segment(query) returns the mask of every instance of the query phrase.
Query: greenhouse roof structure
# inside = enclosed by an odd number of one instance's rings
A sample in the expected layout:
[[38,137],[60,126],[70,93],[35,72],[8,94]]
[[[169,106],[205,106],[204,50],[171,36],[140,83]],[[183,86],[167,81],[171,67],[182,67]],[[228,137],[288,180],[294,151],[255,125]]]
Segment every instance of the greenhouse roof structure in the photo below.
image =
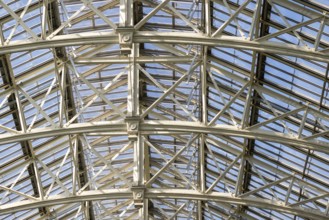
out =
[[0,219],[84,219],[88,220],[117,219],[194,219],[201,220],[234,219],[243,220],[266,219],[298,220],[305,219],[329,219],[329,0],[0,0]]

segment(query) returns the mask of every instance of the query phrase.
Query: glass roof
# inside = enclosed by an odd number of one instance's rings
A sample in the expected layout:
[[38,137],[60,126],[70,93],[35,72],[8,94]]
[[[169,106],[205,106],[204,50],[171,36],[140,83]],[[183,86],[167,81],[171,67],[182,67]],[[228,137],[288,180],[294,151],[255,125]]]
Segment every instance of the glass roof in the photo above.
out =
[[0,219],[252,219],[329,219],[329,16],[329,1],[323,0],[76,0],[2,0],[0,7]]

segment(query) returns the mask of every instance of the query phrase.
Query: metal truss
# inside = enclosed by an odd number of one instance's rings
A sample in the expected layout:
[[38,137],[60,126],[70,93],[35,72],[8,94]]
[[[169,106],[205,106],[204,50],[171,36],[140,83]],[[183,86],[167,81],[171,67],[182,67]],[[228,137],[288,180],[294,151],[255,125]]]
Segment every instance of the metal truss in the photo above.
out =
[[0,1],[0,184],[0,219],[329,219],[329,104],[328,87],[329,62],[328,6],[313,1],[255,0],[232,1],[226,0],[181,1],[125,0],[102,1],[80,0],[21,1]]

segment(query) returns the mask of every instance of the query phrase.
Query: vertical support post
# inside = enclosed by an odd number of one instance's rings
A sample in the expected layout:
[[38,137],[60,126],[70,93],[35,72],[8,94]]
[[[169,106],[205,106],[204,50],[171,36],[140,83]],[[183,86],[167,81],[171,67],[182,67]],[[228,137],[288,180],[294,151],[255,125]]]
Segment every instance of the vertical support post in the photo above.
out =
[[128,54],[130,61],[128,71],[128,87],[127,110],[127,115],[126,120],[127,124],[128,138],[132,142],[134,151],[133,185],[132,189],[135,208],[139,208],[139,219],[146,219],[148,203],[144,196],[145,185],[144,166],[144,143],[139,131],[140,110],[139,105],[139,70],[137,66],[136,59],[139,55],[139,51],[140,45],[137,43],[133,43],[133,29],[132,29],[134,22],[134,5],[133,0],[120,0],[120,23],[117,31],[119,34],[119,40],[122,52],[122,54]]
[[47,21],[48,13],[48,0],[44,0],[42,4],[43,4],[42,9],[42,13],[41,30],[41,35],[42,39],[46,39],[47,31],[47,23],[48,19]]
[[[208,124],[207,105],[207,58],[208,48],[204,46],[203,57],[203,61],[201,75],[201,81],[202,89],[201,87],[202,97],[202,122],[206,127]],[[206,142],[205,134],[201,134],[201,141],[200,154],[201,152],[200,159],[200,179],[201,183],[200,188],[201,186],[201,191],[204,192],[205,190],[205,163],[204,159],[205,155],[204,156],[205,146],[205,140]]]
[[211,36],[211,29],[212,25],[211,16],[211,1],[209,0],[204,0],[204,20],[205,34],[206,32],[207,36]]
[[133,14],[134,16],[133,9],[133,0],[120,0],[120,20],[119,27],[132,27],[133,25]]
[[146,212],[147,212],[146,203],[144,196],[144,158],[144,144],[142,136],[140,135],[139,128],[140,113],[139,102],[139,71],[136,64],[135,60],[139,53],[139,44],[132,43],[131,55],[129,55],[132,61],[128,74],[128,93],[127,110],[128,112],[126,120],[128,124],[128,131],[129,139],[133,142],[134,150],[134,159],[133,178],[134,186],[132,187],[133,195],[134,193],[135,206],[140,208],[139,211],[139,218],[143,220]]
[[[203,124],[207,126],[208,125],[207,104],[207,60],[208,48],[204,46],[203,51],[203,63],[201,67],[201,93],[202,113],[202,117],[201,119]],[[199,158],[199,165],[200,169],[199,172],[200,190],[203,194],[206,190],[205,167],[205,162],[206,134],[202,134],[200,137]],[[202,201],[198,201],[198,219],[202,219],[203,218],[202,211]]]
[[[258,117],[258,107],[260,103],[257,98],[259,96],[257,91],[251,91],[253,84],[258,83],[263,77],[264,73],[264,69],[266,58],[265,54],[253,52],[252,65],[251,70],[251,74],[250,79],[252,83],[250,89],[248,93],[247,101],[247,105],[245,109],[245,113],[242,124],[242,129],[249,125],[253,125],[257,123]],[[246,160],[246,156],[252,156],[254,148],[255,142],[254,140],[247,140],[245,143],[243,151],[245,151],[241,160],[240,169],[238,180],[236,186],[236,196],[247,191],[250,183],[250,178],[251,164]],[[255,18],[254,20],[255,24],[250,35],[250,39],[256,39],[265,35],[268,34],[268,25],[264,22],[269,20],[269,18],[271,11],[271,7],[267,0],[258,0],[257,3]],[[238,211],[241,213],[245,211],[245,207],[239,205]],[[254,100],[250,99],[255,96]]]
[[139,56],[139,44],[132,44],[131,53],[129,56],[131,61],[133,62],[129,63],[130,67],[128,69],[128,96],[127,105],[128,117],[132,117],[139,116],[139,71],[136,65],[135,61],[137,56]]
[[[252,90],[254,81],[255,73],[257,59],[257,53],[253,51],[252,63],[250,75],[250,87],[247,94],[245,106],[242,119],[241,125],[241,129],[245,129],[249,122],[250,114],[250,110],[252,98]],[[247,151],[246,149],[248,144],[248,140],[245,140],[243,151],[243,155],[242,155],[240,163],[238,176],[235,188],[235,196],[236,196],[240,195],[243,189],[242,188],[242,183],[246,170],[245,172],[245,167]]]
[[[207,103],[207,75],[208,53],[208,47],[204,46],[202,51],[203,55],[203,61],[201,67],[201,104],[202,108],[201,113],[201,120],[204,125],[208,126]],[[199,156],[199,165],[200,169],[199,172],[199,177],[200,191],[205,194],[206,188],[205,161],[206,135],[202,134],[200,137]],[[204,32],[207,36],[211,36],[211,0],[204,0],[203,5],[203,20]],[[203,219],[203,213],[202,209],[203,203],[202,201],[198,201],[197,213],[198,213],[197,219]]]

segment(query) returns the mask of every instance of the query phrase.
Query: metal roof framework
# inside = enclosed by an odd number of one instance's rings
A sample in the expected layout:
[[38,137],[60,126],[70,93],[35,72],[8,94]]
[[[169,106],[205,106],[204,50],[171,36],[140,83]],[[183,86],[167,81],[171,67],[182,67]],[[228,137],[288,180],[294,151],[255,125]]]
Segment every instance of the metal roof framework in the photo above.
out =
[[329,6],[326,0],[138,0],[6,0],[0,2],[0,219],[329,219],[329,214],[329,33]]

